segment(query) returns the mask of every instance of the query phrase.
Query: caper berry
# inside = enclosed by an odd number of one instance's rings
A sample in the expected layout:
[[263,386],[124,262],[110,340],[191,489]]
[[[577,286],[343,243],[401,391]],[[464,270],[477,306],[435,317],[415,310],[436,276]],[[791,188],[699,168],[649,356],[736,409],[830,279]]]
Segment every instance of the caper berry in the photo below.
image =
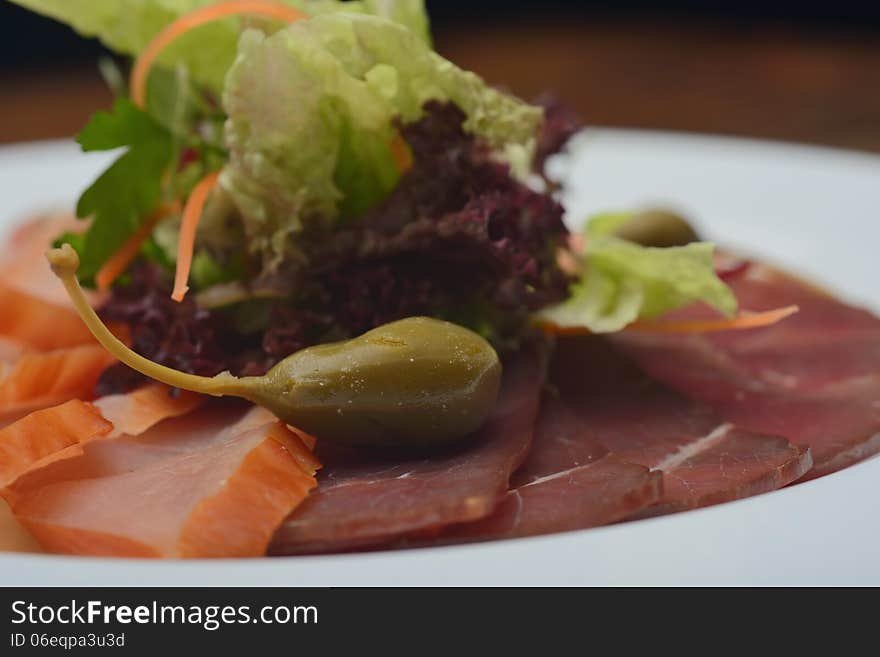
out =
[[652,209],[637,212],[626,222],[613,231],[615,236],[644,246],[657,247],[666,247],[686,245],[699,239],[695,230],[684,218],[677,214],[666,210]]
[[88,304],[75,276],[79,263],[78,255],[68,244],[47,254],[51,265],[64,284],[79,313],[99,342],[121,361],[144,374],[172,386],[216,396],[238,396],[260,404],[283,421],[322,440],[352,446],[422,447],[459,441],[477,430],[487,419],[499,394],[502,368],[495,350],[479,335],[461,326],[425,317],[408,318],[377,328],[351,340],[308,348],[287,357],[264,376],[237,378],[227,372],[211,378],[184,373],[155,363],[134,352],[113,336]]
[[385,325],[352,340],[305,349],[292,355],[277,365],[263,377],[241,380],[242,387],[250,385],[245,396],[262,405],[287,422],[320,438],[342,444],[403,446],[437,444],[461,439],[476,430],[486,419],[497,398],[500,385],[501,366],[494,350],[483,338],[459,325],[418,316]]

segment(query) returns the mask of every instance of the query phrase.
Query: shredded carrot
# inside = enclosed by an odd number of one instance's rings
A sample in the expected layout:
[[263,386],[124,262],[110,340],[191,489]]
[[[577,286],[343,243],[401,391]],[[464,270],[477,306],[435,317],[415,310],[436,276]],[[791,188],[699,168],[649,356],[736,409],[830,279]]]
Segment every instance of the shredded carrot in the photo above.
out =
[[587,335],[592,334],[591,330],[585,326],[564,326],[543,320],[538,320],[536,325],[544,334],[562,337]]
[[213,172],[205,177],[195,186],[184,208],[180,231],[174,289],[172,293],[172,299],[179,302],[183,300],[189,288],[187,284],[192,263],[196,231],[200,217],[211,191],[216,185],[219,178],[219,172]]
[[[791,316],[799,311],[799,306],[790,306],[763,312],[742,311],[737,317],[729,319],[673,320],[637,321],[628,326],[623,330],[636,332],[655,333],[678,333],[685,334],[708,333],[759,328],[771,326]],[[573,336],[591,334],[590,330],[584,326],[561,326],[551,322],[539,321],[538,326],[545,334],[560,336]]]
[[408,145],[402,136],[399,133],[391,144],[391,150],[400,173],[405,173],[412,167],[413,163],[412,153]]
[[291,23],[308,18],[305,14],[287,5],[271,0],[226,0],[193,11],[181,17],[166,27],[146,46],[137,59],[132,72],[130,86],[131,98],[136,105],[143,108],[146,102],[146,90],[148,75],[153,64],[162,51],[174,41],[194,28],[222,18],[243,15],[259,15]]
[[672,320],[644,321],[635,322],[626,329],[632,331],[662,333],[706,333],[767,327],[775,324],[800,311],[798,306],[789,306],[763,312],[755,312],[743,311],[737,317],[730,319],[685,320],[679,321]]
[[579,277],[582,267],[581,263],[578,259],[577,255],[570,250],[561,248],[557,250],[556,257],[557,265],[563,272],[575,277]]
[[104,264],[95,276],[95,280],[98,290],[103,291],[108,290],[118,277],[122,274],[137,255],[143,244],[152,233],[158,223],[167,216],[179,212],[181,208],[181,201],[175,201],[161,207],[144,221],[140,227]]
[[570,250],[575,254],[579,255],[583,254],[586,248],[586,241],[583,235],[578,233],[571,233],[568,237],[568,245]]

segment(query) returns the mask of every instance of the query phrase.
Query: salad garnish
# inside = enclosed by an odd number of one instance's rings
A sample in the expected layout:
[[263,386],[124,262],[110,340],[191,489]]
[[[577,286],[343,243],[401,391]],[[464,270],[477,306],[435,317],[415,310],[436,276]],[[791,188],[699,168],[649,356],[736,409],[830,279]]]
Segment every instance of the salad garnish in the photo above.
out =
[[266,17],[289,23],[305,19],[305,15],[299,11],[282,3],[269,0],[226,0],[193,11],[174,21],[153,38],[136,59],[131,72],[130,90],[132,101],[141,108],[146,106],[148,76],[155,61],[170,44],[191,30],[226,17],[245,15]]
[[[424,5],[418,0],[343,2],[332,0],[177,0],[97,6],[92,3],[21,0],[23,5],[65,21],[134,60],[127,96],[118,98],[111,112],[98,112],[77,138],[84,150],[127,150],[83,195],[76,210],[90,225],[84,233],[59,237],[78,251],[80,282],[112,292],[101,313],[131,326],[134,350],[158,363],[198,376],[263,374],[299,348],[353,338],[395,320],[424,315],[455,322],[479,333],[501,351],[512,350],[536,331],[609,333],[629,328],[692,331],[730,330],[776,322],[789,311],[738,315],[736,298],[715,271],[713,244],[700,242],[686,221],[635,213],[611,213],[594,218],[576,239],[562,223],[563,210],[550,191],[542,191],[543,162],[575,126],[573,117],[514,98],[433,52]],[[664,318],[668,312],[700,302],[722,317],[683,325]],[[158,301],[166,293],[180,308]],[[102,389],[114,390],[109,373]]]

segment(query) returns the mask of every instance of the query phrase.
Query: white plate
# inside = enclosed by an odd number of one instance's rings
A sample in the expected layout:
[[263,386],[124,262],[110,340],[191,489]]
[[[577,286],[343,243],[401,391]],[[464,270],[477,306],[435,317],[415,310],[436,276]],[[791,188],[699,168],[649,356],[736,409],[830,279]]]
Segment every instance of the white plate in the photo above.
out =
[[[880,584],[880,523],[877,519],[880,460],[874,459],[838,473],[788,489],[716,507],[661,518],[572,533],[467,546],[360,555],[228,561],[158,562],[15,555],[0,555],[0,582],[5,585],[255,585],[326,586],[359,585],[723,584],[738,585],[783,584]],[[597,130],[580,136],[569,162],[558,162],[572,189],[568,203],[573,219],[600,210],[655,204],[672,206],[697,219],[707,234],[722,241],[763,255],[828,284],[849,299],[880,309],[876,262],[880,233],[880,157],[809,147],[648,132]],[[0,148],[0,229],[8,228],[19,217],[42,206],[70,204],[108,158],[81,155],[71,143],[48,143]]]

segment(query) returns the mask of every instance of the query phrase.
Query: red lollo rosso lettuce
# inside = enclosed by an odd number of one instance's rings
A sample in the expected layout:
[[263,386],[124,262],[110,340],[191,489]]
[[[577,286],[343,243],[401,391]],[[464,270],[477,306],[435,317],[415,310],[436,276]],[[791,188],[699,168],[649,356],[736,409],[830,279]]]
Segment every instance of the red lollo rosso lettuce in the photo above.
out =
[[545,93],[535,99],[534,104],[543,108],[544,112],[544,122],[538,138],[534,160],[534,168],[537,173],[543,174],[545,164],[548,158],[560,152],[571,138],[584,127],[580,118],[573,110],[553,94]]
[[[294,260],[254,283],[254,287],[277,291],[276,297],[213,310],[198,307],[196,296],[179,305],[168,298],[169,282],[161,270],[141,263],[128,285],[117,287],[102,311],[105,317],[131,325],[136,350],[155,361],[189,372],[210,375],[226,370],[238,375],[260,374],[287,355],[309,345],[356,335],[379,325],[407,316],[429,315],[448,319],[482,332],[499,347],[513,347],[528,330],[532,313],[567,297],[571,280],[556,264],[557,249],[568,239],[561,206],[550,196],[533,190],[511,175],[508,165],[495,161],[486,143],[463,129],[465,114],[451,103],[428,102],[423,119],[399,128],[413,153],[414,164],[387,199],[362,216],[334,230],[309,235],[307,267]],[[101,381],[101,392],[119,391],[139,381],[119,366],[108,371]]]

